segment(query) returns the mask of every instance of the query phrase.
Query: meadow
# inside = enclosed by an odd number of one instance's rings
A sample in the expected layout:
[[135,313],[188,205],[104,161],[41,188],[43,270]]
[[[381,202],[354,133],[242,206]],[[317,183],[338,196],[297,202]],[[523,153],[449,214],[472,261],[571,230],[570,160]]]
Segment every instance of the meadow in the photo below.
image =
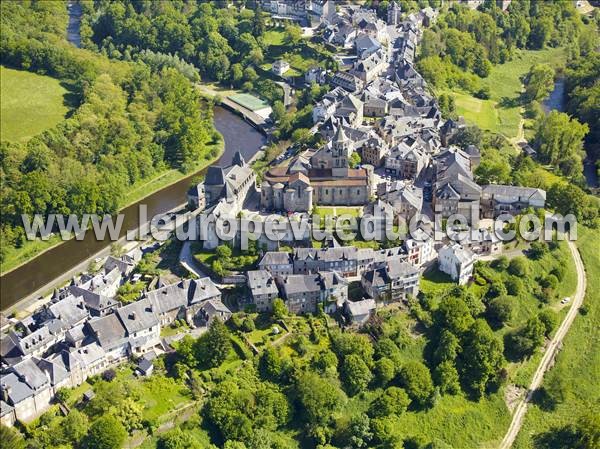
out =
[[68,90],[64,86],[59,80],[25,71],[11,69],[0,65],[1,104],[0,121],[0,138],[4,141],[25,141],[56,125],[65,118],[70,109]]
[[539,63],[545,63],[556,69],[563,65],[566,57],[564,48],[549,48],[542,50],[517,50],[512,60],[502,64],[495,65],[487,78],[481,79],[481,86],[489,88],[490,98],[485,100],[477,98],[466,92],[451,90],[442,91],[455,96],[457,114],[464,116],[467,121],[477,125],[483,129],[502,134],[509,138],[518,137],[522,115],[521,106],[519,100],[523,85],[522,80],[532,66]]

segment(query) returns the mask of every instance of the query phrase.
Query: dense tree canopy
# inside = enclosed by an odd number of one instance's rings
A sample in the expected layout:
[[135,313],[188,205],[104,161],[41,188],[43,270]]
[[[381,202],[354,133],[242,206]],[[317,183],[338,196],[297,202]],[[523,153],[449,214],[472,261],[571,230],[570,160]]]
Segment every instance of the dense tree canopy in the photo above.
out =
[[543,116],[537,124],[536,129],[535,142],[541,159],[560,168],[563,173],[567,176],[579,175],[582,171],[583,147],[583,140],[589,129],[586,124],[581,124],[576,118],[570,118],[567,114],[556,111],[551,111],[547,116]]
[[[53,75],[68,83],[72,91],[74,111],[69,118],[25,143],[2,142],[0,149],[0,173],[2,177],[2,238],[7,244],[18,245],[22,239],[21,214],[46,216],[51,213],[80,215],[84,213],[112,214],[122,206],[124,196],[132,185],[169,168],[176,168],[186,172],[196,166],[199,161],[214,158],[206,145],[213,138],[212,113],[186,78],[170,64],[152,64],[110,61],[99,54],[74,48],[64,40],[65,29],[55,28],[58,23],[66,25],[66,11],[63,4],[52,2],[31,3],[9,2],[2,10],[3,33],[0,50],[3,63],[18,68]],[[62,11],[55,11],[57,4]]]
[[[577,42],[584,25],[571,2],[546,2],[542,1],[520,2],[512,2],[506,11],[502,11],[495,1],[486,1],[480,8],[474,10],[457,2],[452,2],[448,11],[441,16],[432,28],[424,32],[419,64],[424,77],[438,87],[459,87],[475,94],[481,90],[477,77],[470,76],[487,77],[493,64],[500,64],[509,60],[516,48],[539,49],[549,46],[555,47]],[[537,82],[531,85],[536,86],[535,93],[539,94],[541,90]]]

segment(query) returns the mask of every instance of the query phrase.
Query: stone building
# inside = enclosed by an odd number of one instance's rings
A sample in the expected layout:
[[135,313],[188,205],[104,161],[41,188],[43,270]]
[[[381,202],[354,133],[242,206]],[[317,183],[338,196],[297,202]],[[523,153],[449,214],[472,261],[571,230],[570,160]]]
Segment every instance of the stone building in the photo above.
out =
[[502,214],[506,213],[514,215],[520,214],[524,209],[531,208],[537,209],[545,207],[546,193],[543,189],[536,188],[501,185],[487,185],[482,187],[481,206],[482,216],[486,218],[495,218]]
[[246,273],[248,287],[251,292],[253,302],[256,306],[257,311],[262,312],[272,311],[273,301],[280,295],[273,274],[269,271],[260,269],[262,270],[253,270]]
[[310,313],[315,313],[317,310],[317,304],[322,303],[326,311],[330,313],[343,305],[347,299],[348,295],[347,291],[348,285],[341,275],[335,272],[318,272],[313,274],[300,274],[277,278],[278,283],[287,307],[290,312],[295,314]]
[[333,140],[311,157],[309,168],[303,164],[299,166],[291,165],[287,167],[274,167],[266,173],[264,182],[261,186],[261,207],[270,210],[284,210],[294,212],[309,211],[313,205],[362,205],[369,201],[371,193],[371,183],[373,168],[369,166],[358,169],[349,168],[349,159],[352,152],[352,143],[345,134],[343,127],[339,126]]
[[363,145],[360,150],[361,155],[363,163],[369,164],[375,167],[381,166],[388,151],[387,144],[377,135],[372,135]]
[[293,173],[285,184],[280,182],[274,184],[264,181],[261,185],[261,207],[265,209],[270,210],[293,212],[303,212],[310,211],[313,206],[313,189],[310,184],[310,181],[306,175],[302,173]]
[[447,274],[456,282],[460,285],[466,284],[472,276],[475,259],[475,254],[471,251],[463,247],[459,243],[449,244],[440,249],[438,256],[439,270]]
[[232,164],[226,167],[216,166],[210,166],[207,171],[204,181],[188,191],[188,203],[191,207],[196,206],[200,208],[208,207],[215,204],[220,200],[225,200],[234,203],[240,209],[248,194],[251,193],[255,185],[256,176],[251,167],[247,164],[239,151],[235,153],[232,160]]
[[419,289],[419,270],[409,263],[403,261],[399,258],[389,258],[383,267],[364,272],[361,277],[361,284],[366,293],[372,298],[384,301],[395,301],[406,300],[407,295],[417,296]]
[[[456,148],[450,148],[435,156],[436,168],[433,199],[434,211],[441,214],[444,219],[454,214],[460,214],[466,218],[467,222],[475,228],[478,223],[482,188],[473,180],[473,162],[468,154]],[[471,216],[474,210],[476,216]]]

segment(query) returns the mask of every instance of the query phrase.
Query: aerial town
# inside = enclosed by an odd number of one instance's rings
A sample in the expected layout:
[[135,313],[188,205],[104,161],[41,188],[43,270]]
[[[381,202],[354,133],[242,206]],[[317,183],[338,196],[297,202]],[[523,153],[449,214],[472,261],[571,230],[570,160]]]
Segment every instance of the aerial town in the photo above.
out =
[[[0,421],[8,428],[34,422],[56,403],[64,404],[60,392],[90,384],[107,372],[129,364],[138,378],[152,378],[157,360],[174,353],[189,336],[197,338],[210,331],[214,323],[231,323],[237,315],[250,312],[272,317],[282,306],[290,316],[327,316],[325,321],[345,333],[364,331],[375,340],[379,314],[392,310],[411,311],[425,273],[438,273],[463,292],[472,285],[485,285],[477,271],[477,264],[514,257],[515,248],[505,257],[506,245],[495,233],[494,218],[546,210],[548,193],[538,184],[529,186],[479,182],[475,172],[482,162],[482,151],[476,145],[455,139],[469,127],[464,117],[445,117],[433,90],[418,69],[417,62],[424,33],[438,21],[441,9],[428,6],[407,13],[398,1],[388,1],[384,16],[377,9],[327,0],[298,1],[264,0],[257,3],[274,23],[297,23],[324,47],[342,55],[335,69],[314,65],[292,81],[285,74],[294,69],[284,55],[272,63],[271,74],[296,89],[328,86],[328,90],[312,104],[310,135],[317,144],[291,145],[262,170],[253,168],[258,156],[248,159],[237,147],[232,159],[208,166],[202,179],[192,182],[184,199],[186,207],[176,215],[185,219],[185,226],[203,228],[201,242],[184,242],[171,263],[180,276],[141,276],[139,266],[149,257],[160,252],[166,243],[151,238],[129,243],[126,248],[95,259],[94,266],[59,284],[25,314],[2,315]],[[246,253],[240,247],[241,235],[223,241],[215,230],[217,219],[251,218],[262,222],[276,214],[293,223],[316,215],[336,217],[347,212],[358,219],[378,212],[392,215],[395,227],[418,216],[429,219],[404,239],[380,242],[342,241],[330,234],[317,243],[307,228],[300,238],[288,228],[279,242],[261,236],[253,245],[256,263],[220,271],[192,254]],[[435,239],[434,222],[450,220],[460,214],[468,221]],[[126,301],[121,300],[123,289],[142,281],[145,285]],[[471,10],[484,6],[484,0],[458,1]],[[511,0],[496,2],[498,10],[506,13]],[[284,331],[284,323],[269,328],[273,337]],[[83,400],[93,401],[94,392],[87,385]],[[162,231],[171,239],[178,223]],[[525,144],[522,151],[530,156],[536,151]],[[263,351],[251,342],[249,346],[255,355]],[[274,120],[267,118],[259,125],[266,128]],[[572,299],[565,297],[563,307]]]

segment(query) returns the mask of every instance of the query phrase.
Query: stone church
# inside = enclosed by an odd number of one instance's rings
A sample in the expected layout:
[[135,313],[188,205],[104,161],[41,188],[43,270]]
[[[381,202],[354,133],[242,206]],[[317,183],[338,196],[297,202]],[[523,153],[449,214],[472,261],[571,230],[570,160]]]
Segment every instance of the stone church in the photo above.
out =
[[351,206],[364,204],[370,200],[373,169],[370,165],[359,169],[350,168],[349,159],[352,153],[352,142],[345,134],[341,125],[331,141],[308,159],[300,155],[286,167],[275,167],[268,171],[261,186],[261,208],[265,210],[296,212],[309,212],[314,205]]

